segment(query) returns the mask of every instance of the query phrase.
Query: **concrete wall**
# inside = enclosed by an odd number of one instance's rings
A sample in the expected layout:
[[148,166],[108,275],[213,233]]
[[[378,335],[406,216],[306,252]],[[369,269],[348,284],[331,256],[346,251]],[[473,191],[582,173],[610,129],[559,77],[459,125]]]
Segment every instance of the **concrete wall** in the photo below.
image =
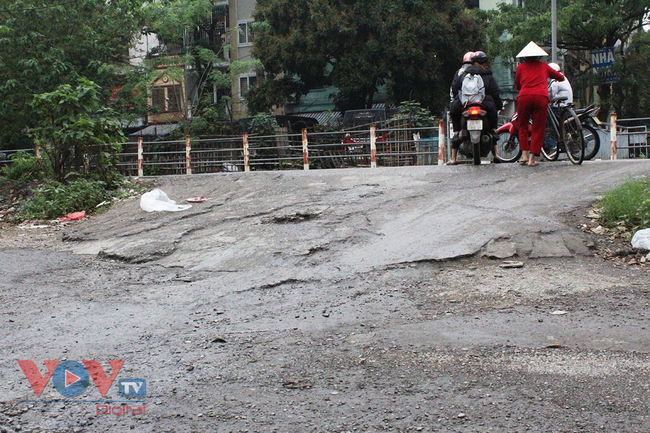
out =
[[[252,43],[239,44],[239,27],[240,23],[251,23],[253,20],[253,15],[255,8],[256,0],[229,0],[230,26],[231,27],[230,42],[233,49],[231,60],[247,61],[252,59],[251,53]],[[236,118],[247,116],[245,102],[240,98],[240,87],[239,78],[233,84],[232,92],[233,98],[233,113]],[[249,71],[241,75],[255,75],[254,71]]]

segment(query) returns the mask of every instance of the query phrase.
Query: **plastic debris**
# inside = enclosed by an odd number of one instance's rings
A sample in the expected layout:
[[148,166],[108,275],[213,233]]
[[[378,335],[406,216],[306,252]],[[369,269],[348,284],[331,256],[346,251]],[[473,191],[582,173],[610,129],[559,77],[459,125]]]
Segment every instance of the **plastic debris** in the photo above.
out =
[[205,202],[207,199],[205,197],[201,196],[199,197],[194,197],[186,199],[187,202],[192,203],[198,203]]
[[38,225],[32,224],[28,226],[19,226],[20,229],[34,229],[49,228],[53,226],[48,225]]
[[236,172],[240,171],[236,164],[228,163],[223,163],[222,166],[223,171],[228,172]]
[[79,212],[69,213],[65,216],[58,219],[61,222],[69,221],[78,220],[85,218],[86,214],[86,212],[85,211],[81,211]]
[[650,228],[646,228],[638,231],[635,233],[631,241],[632,246],[635,248],[645,250],[650,250]]
[[606,231],[607,230],[603,227],[599,225],[599,226],[592,228],[591,230],[593,233],[601,235],[605,233]]
[[192,207],[189,205],[177,205],[175,201],[170,199],[165,192],[159,189],[155,189],[142,195],[140,202],[140,206],[145,212],[166,211],[174,212],[186,210]]
[[550,313],[552,315],[566,315],[567,313],[567,311],[559,310],[557,310]]
[[502,268],[507,269],[514,268],[520,268],[524,267],[524,263],[523,262],[515,261],[505,261],[498,267]]

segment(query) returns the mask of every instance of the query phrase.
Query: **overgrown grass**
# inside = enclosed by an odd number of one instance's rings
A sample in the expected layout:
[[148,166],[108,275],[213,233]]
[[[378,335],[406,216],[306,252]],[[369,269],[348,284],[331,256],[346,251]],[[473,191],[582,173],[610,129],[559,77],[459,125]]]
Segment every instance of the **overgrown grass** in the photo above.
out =
[[630,180],[621,186],[610,191],[604,195],[601,201],[601,224],[607,227],[624,226],[632,230],[650,227],[650,180],[645,179],[643,180]]
[[72,212],[76,212],[84,210],[89,213],[93,212],[98,204],[112,198],[112,193],[106,187],[105,183],[97,180],[78,179],[65,184],[54,181],[48,181],[34,191],[32,198],[24,203],[24,208],[21,214],[28,219],[52,219],[60,217]]
[[10,214],[7,220],[16,223],[26,220],[39,220],[56,219],[72,212],[86,211],[89,215],[97,211],[97,205],[114,197],[122,198],[130,194],[129,189],[135,187],[114,171],[110,173],[101,180],[93,176],[81,177],[78,173],[70,172],[64,181],[54,180],[53,172],[50,164],[46,157],[40,158],[20,152],[12,157],[12,163],[0,169],[0,193],[15,211]]

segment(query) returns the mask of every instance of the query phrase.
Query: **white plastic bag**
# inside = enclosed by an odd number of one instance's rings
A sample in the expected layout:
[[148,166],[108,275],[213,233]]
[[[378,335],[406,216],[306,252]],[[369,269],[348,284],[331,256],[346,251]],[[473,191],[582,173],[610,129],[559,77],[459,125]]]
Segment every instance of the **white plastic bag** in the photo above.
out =
[[650,228],[646,228],[636,232],[633,237],[631,243],[634,248],[646,250],[650,250]]
[[165,192],[159,189],[154,189],[154,190],[146,193],[141,196],[140,206],[145,212],[164,211],[169,211],[173,212],[185,210],[191,208],[191,205],[177,205],[175,201],[169,199]]

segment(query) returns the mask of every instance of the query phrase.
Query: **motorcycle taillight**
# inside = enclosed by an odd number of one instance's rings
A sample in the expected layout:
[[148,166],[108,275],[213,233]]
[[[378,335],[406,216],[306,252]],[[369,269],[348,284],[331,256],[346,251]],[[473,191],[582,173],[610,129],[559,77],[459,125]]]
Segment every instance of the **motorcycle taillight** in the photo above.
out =
[[479,115],[481,110],[480,109],[479,107],[470,107],[469,110],[469,114],[473,116],[475,116]]

